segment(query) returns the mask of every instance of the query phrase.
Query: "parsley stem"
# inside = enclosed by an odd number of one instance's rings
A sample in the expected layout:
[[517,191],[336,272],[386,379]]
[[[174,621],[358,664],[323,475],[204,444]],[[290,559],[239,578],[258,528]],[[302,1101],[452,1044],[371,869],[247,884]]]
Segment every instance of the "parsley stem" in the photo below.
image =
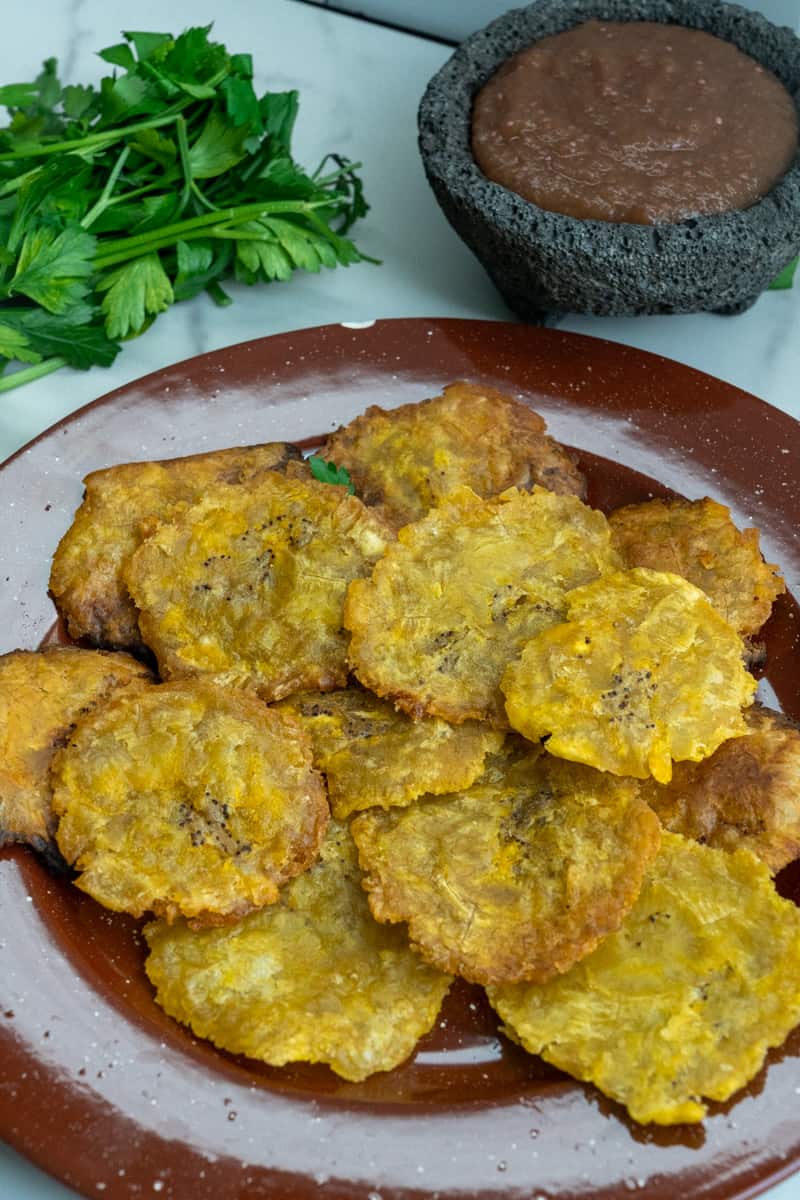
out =
[[150,183],[117,195],[109,199],[107,203],[108,208],[128,202],[140,196],[156,190],[163,189],[164,183],[163,179],[155,179]]
[[194,179],[191,186],[192,193],[197,199],[208,211],[218,213],[217,209],[213,202],[207,198]]
[[88,229],[108,205],[115,186],[130,153],[130,146],[125,146],[120,153],[100,196],[97,201],[83,218],[80,223],[84,229]]
[[186,122],[184,117],[179,115],[176,120],[176,129],[180,160],[184,178],[184,184],[180,206],[184,208],[190,196],[193,183],[193,174],[190,161]]
[[330,206],[330,200],[316,201],[284,201],[256,202],[205,214],[135,236],[104,242],[104,252],[96,256],[94,263],[95,270],[102,270],[107,267],[170,245],[191,236],[199,236],[199,230],[208,233],[211,227],[218,226],[222,229],[264,216],[279,214],[295,214],[308,217],[317,208]]
[[62,357],[52,357],[30,367],[21,369],[9,375],[0,378],[0,393],[10,391],[27,383],[45,376],[67,365],[67,360]]
[[128,136],[152,128],[158,128],[173,122],[180,111],[193,101],[188,97],[174,105],[161,116],[92,134],[80,139],[70,140],[35,146],[17,151],[0,154],[0,163],[17,161],[23,159],[43,157],[64,152],[75,152],[103,147]]
[[218,307],[226,307],[232,304],[232,300],[217,281],[213,281],[206,286],[205,291]]
[[168,234],[162,237],[156,230],[149,236],[152,240],[132,250],[121,251],[113,255],[104,256],[95,260],[94,264],[95,270],[103,270],[109,267],[128,262],[133,259],[145,256],[147,254],[171,248],[179,241],[186,242],[209,237],[224,238],[235,236],[224,230],[219,230],[212,226],[193,230],[178,235]]
[[312,178],[316,185],[320,187],[325,187],[341,179],[349,176],[356,170],[362,168],[363,164],[359,162],[348,163],[346,166],[342,166],[336,171],[323,176],[317,174],[327,160],[330,154],[320,165]]
[[194,195],[207,211],[216,211],[215,207],[204,195],[194,178],[191,162],[186,120],[181,114],[176,121],[176,127],[180,161],[184,179],[184,185],[180,203],[180,211],[184,210],[191,196]]
[[0,197],[4,197],[18,191],[28,179],[40,169],[37,165],[26,172],[16,176],[0,185]]

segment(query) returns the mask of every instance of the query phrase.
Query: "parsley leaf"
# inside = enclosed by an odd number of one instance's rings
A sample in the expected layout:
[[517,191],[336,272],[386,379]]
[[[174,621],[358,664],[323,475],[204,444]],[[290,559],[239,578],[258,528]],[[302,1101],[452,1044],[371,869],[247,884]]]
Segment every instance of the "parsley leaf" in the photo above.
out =
[[82,187],[86,179],[86,165],[78,156],[67,153],[55,161],[46,162],[44,166],[23,181],[19,188],[12,222],[6,239],[6,249],[12,252],[18,251],[26,231],[40,219],[52,213],[55,200],[63,200],[66,196],[74,194],[74,179]]
[[163,167],[169,168],[177,161],[177,149],[174,141],[157,130],[150,128],[146,128],[136,135],[134,139],[129,143],[133,150]]
[[34,83],[26,84],[11,84],[0,87],[0,105],[4,105],[10,108],[23,108],[31,104],[38,95],[38,86]]
[[71,226],[58,233],[51,227],[43,225],[33,228],[26,236],[22,244],[16,270],[9,286],[9,293],[21,293],[36,301],[51,313],[63,313],[89,293],[88,280],[93,271],[93,259],[96,239],[77,226]]
[[102,84],[103,120],[107,124],[131,120],[135,117],[155,114],[164,106],[161,97],[151,81],[139,74],[130,73],[114,79],[105,79]]
[[177,37],[164,61],[164,68],[177,83],[211,86],[212,79],[219,74],[226,75],[230,67],[230,59],[223,45],[209,41],[209,36],[211,25],[203,27],[193,27],[183,32]]
[[152,253],[136,259],[109,273],[98,285],[98,290],[107,292],[101,306],[106,318],[106,330],[110,338],[123,338],[136,335],[143,330],[148,316],[154,316],[168,308],[174,298],[171,284],[157,254]]
[[125,31],[123,35],[127,42],[131,43],[135,49],[138,60],[142,62],[161,56],[159,52],[165,52],[168,47],[173,44],[172,34],[152,32],[137,32]]
[[78,306],[62,316],[54,316],[40,309],[33,310],[13,309],[2,313],[2,324],[18,329],[25,338],[33,351],[46,358],[57,356],[76,369],[89,369],[92,365],[111,366],[121,347],[109,339],[101,323],[92,323],[95,311],[85,306]]
[[261,131],[262,127],[261,113],[256,94],[249,79],[231,75],[222,81],[221,90],[225,100],[226,113],[235,127],[244,125],[253,130]]
[[57,74],[57,61],[54,57],[44,61],[42,71],[36,79],[39,95],[39,104],[43,109],[51,108],[59,102],[61,94],[61,88]]
[[798,264],[798,258],[794,258],[783,270],[770,285],[769,290],[784,290],[789,289],[793,286],[794,278]]
[[323,483],[346,486],[350,495],[355,494],[355,487],[347,470],[343,467],[338,467],[331,461],[327,462],[320,457],[311,455],[307,460],[314,478]]
[[133,69],[136,64],[136,59],[133,52],[127,43],[123,42],[112,45],[98,52],[99,57],[110,64],[118,66],[127,71]]
[[[219,244],[205,239],[188,243],[178,242],[176,250],[177,271],[173,286],[175,300],[188,299],[207,289],[228,271],[234,252],[233,243],[229,242]],[[217,303],[227,304],[231,301],[226,297],[222,301],[216,299]]]
[[189,154],[189,163],[194,177],[199,179],[215,177],[222,174],[238,164],[247,154],[244,144],[248,131],[229,122],[222,113],[213,109],[197,140],[191,148]]
[[76,121],[88,115],[95,103],[97,95],[91,86],[69,85],[63,88],[62,97],[63,112],[66,117]]
[[299,95],[296,89],[288,92],[267,94],[259,101],[265,131],[273,140],[277,146],[288,150],[299,108]]
[[29,340],[21,330],[0,322],[0,357],[11,360],[16,359],[20,361],[33,364],[41,361],[42,355],[33,349]]

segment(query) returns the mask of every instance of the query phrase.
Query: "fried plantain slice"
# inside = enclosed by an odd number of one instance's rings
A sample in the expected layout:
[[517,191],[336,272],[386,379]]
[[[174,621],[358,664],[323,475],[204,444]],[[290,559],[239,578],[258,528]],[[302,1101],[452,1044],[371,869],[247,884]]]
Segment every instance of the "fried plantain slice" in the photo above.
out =
[[131,656],[64,646],[50,646],[39,651],[15,650],[0,657],[0,844],[21,840],[44,850],[51,843],[56,823],[51,811],[51,792],[48,775],[52,756],[72,731],[75,721],[108,698],[114,690],[153,679],[148,669]]
[[621,775],[670,781],[673,759],[698,761],[712,754],[724,740],[746,732],[741,708],[751,703],[757,685],[742,664],[742,641],[699,589],[676,575],[637,568],[607,575],[567,596],[567,620],[533,638],[506,672],[502,682],[510,725],[534,741],[547,735],[550,753]]
[[725,619],[744,637],[756,633],[768,618],[775,598],[786,589],[777,566],[765,563],[760,551],[758,530],[750,528],[741,531],[734,525],[727,507],[708,498],[699,500],[661,499],[627,506],[612,512],[609,518],[614,542],[628,567],[645,567],[682,576],[704,591]]
[[311,737],[315,765],[325,773],[333,815],[338,819],[373,806],[386,808],[405,805],[424,793],[443,794],[469,786],[482,773],[485,755],[499,751],[504,735],[478,722],[467,722],[457,728],[438,718],[425,718],[416,722],[395,711],[390,704],[356,687],[324,694],[302,693],[280,702],[276,707],[294,713]]
[[757,1074],[768,1048],[779,1045],[800,1019],[800,910],[776,894],[767,868],[745,849],[728,854],[664,832],[660,854],[649,869],[638,900],[620,928],[567,973],[540,986],[525,984],[490,988],[489,997],[512,1037],[530,1051],[579,1079],[593,1082],[602,1092],[625,1105],[636,1122],[666,1124],[701,1121],[707,1111],[702,1099],[725,1101]]
[[347,638],[342,626],[342,609],[347,586],[356,577],[368,574],[392,535],[381,519],[343,488],[267,473],[248,489],[217,485],[199,502],[162,527],[135,552],[125,575],[129,589],[140,611],[140,626],[145,643],[155,652],[163,678],[177,678],[202,674],[221,684],[252,688],[268,701],[305,689],[329,690],[345,684]]
[[409,948],[403,932],[375,924],[362,891],[355,850],[347,826],[332,821],[317,862],[284,890],[278,903],[228,928],[194,932],[183,923],[171,926],[160,922],[148,925],[144,931],[150,950],[145,969],[156,990],[156,1000],[167,1013],[219,1047],[279,1066],[296,1061],[325,1062],[347,1080],[359,1081],[376,1072],[390,1070],[411,1055],[418,1039],[432,1027],[452,979],[423,963]]
[[169,520],[181,505],[197,502],[214,483],[253,483],[267,470],[278,470],[301,453],[294,447],[280,442],[248,447],[236,447],[164,461],[128,463],[93,472],[86,477],[84,498],[56,551],[51,569],[50,592],[73,638],[87,638],[95,645],[141,649],[136,610],[122,576],[128,560],[147,535],[165,520]]
[[54,811],[60,818],[56,837],[64,858],[82,873],[76,884],[106,907],[139,916],[149,911],[171,920],[181,914],[201,926],[231,920],[278,899],[278,887],[307,868],[316,856],[329,816],[323,781],[312,767],[308,738],[291,716],[271,711],[253,696],[213,687],[204,681],[183,681],[120,694],[79,722],[68,745],[53,760]]
[[776,872],[800,855],[800,731],[777,712],[756,706],[745,713],[746,734],[723,742],[713,755],[699,763],[675,763],[672,780],[664,786],[651,781],[644,782],[642,795],[658,815],[665,829],[730,852],[743,845]]
[[530,979],[541,980],[568,969],[617,927],[638,895],[645,867],[658,850],[660,823],[640,797],[636,782],[557,760],[515,738],[509,738],[503,751],[489,760],[484,774],[470,789],[447,797],[420,800],[406,808],[362,813],[351,823],[372,911],[378,921],[407,921],[412,944],[433,965],[482,984]]
[[535,633],[563,619],[566,591],[618,566],[605,517],[572,496],[559,496],[538,487],[528,494],[512,488],[493,500],[483,500],[467,487],[457,489],[418,523],[405,527],[375,567],[371,578],[351,584],[345,607],[345,626],[352,634],[349,657],[357,677],[368,688],[415,717],[434,714],[457,724],[468,719],[486,719],[499,728],[508,728],[499,686],[503,671]]
[[367,504],[380,506],[387,518],[400,525],[417,520],[458,486],[468,485],[481,497],[491,497],[513,486],[528,489],[536,483],[554,492],[585,496],[585,480],[567,451],[545,433],[545,421],[527,405],[493,389],[459,381],[444,388],[442,395],[417,403],[410,403],[388,411],[374,406],[331,435],[319,454],[348,469],[358,493]]

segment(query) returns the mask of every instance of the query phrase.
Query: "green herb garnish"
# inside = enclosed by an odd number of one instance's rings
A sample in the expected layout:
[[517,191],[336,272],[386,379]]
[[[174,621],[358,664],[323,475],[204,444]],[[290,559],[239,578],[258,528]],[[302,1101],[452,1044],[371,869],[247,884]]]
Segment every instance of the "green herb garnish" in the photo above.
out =
[[355,494],[355,487],[346,468],[337,466],[333,461],[326,462],[322,457],[310,456],[307,460],[314,478],[323,483],[345,486],[351,495]]
[[789,289],[793,286],[793,282],[798,263],[798,259],[794,258],[783,270],[770,285],[769,290],[784,290]]
[[[248,284],[288,279],[296,269],[318,273],[320,268],[369,261],[344,234],[368,210],[356,164],[332,154],[310,175],[292,159],[290,145],[298,107],[297,91],[255,94],[251,58],[209,40],[210,26],[189,29],[180,35],[128,31],[124,41],[100,51],[100,57],[117,68],[96,88],[60,85],[55,58],[47,60],[35,82],[0,87],[0,100],[12,117],[0,136],[0,392],[69,365],[80,368],[113,363],[121,340],[139,335],[171,304],[206,291],[218,305],[231,302],[220,284],[229,278]],[[3,376],[10,363],[28,365]]]

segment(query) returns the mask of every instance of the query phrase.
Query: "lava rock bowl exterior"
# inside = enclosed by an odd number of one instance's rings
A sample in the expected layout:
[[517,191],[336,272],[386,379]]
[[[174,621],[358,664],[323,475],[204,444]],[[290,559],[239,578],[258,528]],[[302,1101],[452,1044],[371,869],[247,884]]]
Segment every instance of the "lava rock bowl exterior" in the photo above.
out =
[[562,312],[614,315],[708,311],[734,314],[750,306],[800,250],[800,152],[772,189],[748,208],[666,224],[642,225],[581,219],[543,209],[487,178],[477,166],[471,148],[472,108],[477,93],[507,59],[540,39],[587,21],[652,21],[698,29],[725,39],[775,74],[800,110],[800,40],[787,28],[779,28],[752,11],[714,0],[542,0],[523,9],[512,10],[466,40],[430,81],[419,108],[419,144],[427,177],[448,220],[486,269],[512,311],[524,320],[537,321]]

